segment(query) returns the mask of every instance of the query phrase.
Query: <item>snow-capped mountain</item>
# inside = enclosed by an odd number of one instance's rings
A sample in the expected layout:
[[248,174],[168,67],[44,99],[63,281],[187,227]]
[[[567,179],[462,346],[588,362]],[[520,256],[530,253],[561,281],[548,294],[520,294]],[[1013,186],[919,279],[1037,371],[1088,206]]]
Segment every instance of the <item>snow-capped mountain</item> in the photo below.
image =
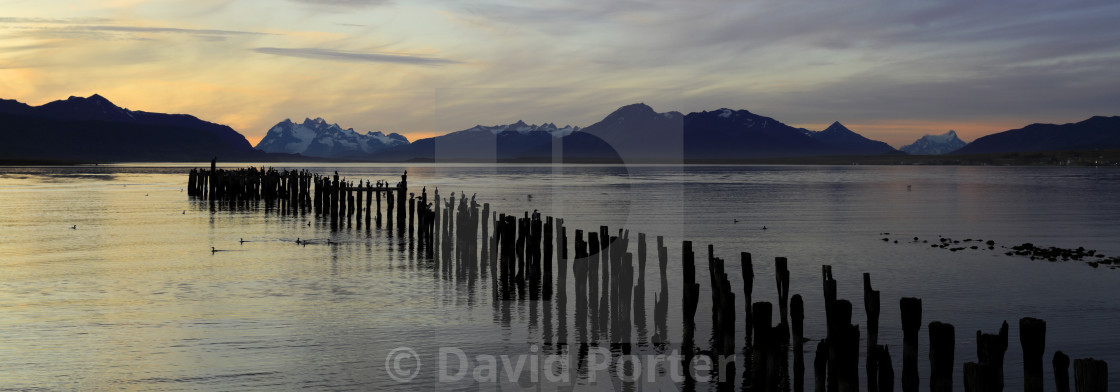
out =
[[296,153],[306,156],[332,158],[350,158],[367,156],[372,153],[391,147],[410,144],[404,136],[394,133],[387,135],[381,132],[358,133],[352,128],[343,129],[337,124],[331,124],[321,118],[312,119],[306,118],[301,125],[286,119],[271,128],[263,139],[257,144],[256,148],[265,152]]
[[913,155],[936,155],[945,154],[959,149],[965,146],[965,142],[958,138],[955,131],[951,130],[946,133],[939,135],[925,135],[913,143],[900,148],[900,150]]

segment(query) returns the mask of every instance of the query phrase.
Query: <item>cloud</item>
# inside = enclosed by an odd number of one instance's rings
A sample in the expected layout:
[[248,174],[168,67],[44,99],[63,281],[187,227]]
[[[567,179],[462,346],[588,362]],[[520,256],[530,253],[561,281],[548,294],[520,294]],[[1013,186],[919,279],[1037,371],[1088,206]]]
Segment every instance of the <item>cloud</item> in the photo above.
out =
[[161,33],[184,34],[206,35],[213,36],[217,35],[221,36],[238,35],[273,35],[270,33],[230,30],[200,29],[174,28],[170,27],[150,27],[128,26],[98,25],[96,26],[82,26],[81,29],[95,31],[125,32],[148,33]]
[[100,23],[105,23],[113,21],[107,18],[52,18],[30,17],[0,17],[0,23],[15,24],[77,24]]
[[286,48],[261,47],[252,49],[254,52],[281,56],[337,61],[362,62],[391,63],[407,64],[427,66],[439,66],[451,64],[462,64],[462,62],[448,59],[401,54],[381,53],[360,53],[317,48]]

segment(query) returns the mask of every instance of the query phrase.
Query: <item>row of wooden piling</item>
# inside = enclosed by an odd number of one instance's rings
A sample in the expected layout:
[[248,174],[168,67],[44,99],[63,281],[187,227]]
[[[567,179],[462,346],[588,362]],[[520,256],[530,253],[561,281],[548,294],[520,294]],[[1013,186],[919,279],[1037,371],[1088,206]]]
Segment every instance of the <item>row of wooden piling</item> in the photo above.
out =
[[[521,217],[490,211],[490,206],[462,193],[441,199],[438,188],[430,201],[425,187],[418,199],[407,191],[407,173],[394,185],[381,181],[352,182],[340,177],[267,169],[217,170],[212,163],[210,171],[192,169],[188,182],[191,196],[212,200],[258,199],[284,201],[296,206],[310,206],[316,217],[348,225],[352,219],[382,227],[382,197],[386,202],[385,227],[392,229],[394,217],[398,235],[407,234],[441,264],[445,275],[461,278],[490,277],[493,303],[516,301],[551,301],[565,309],[570,298],[575,301],[578,342],[604,341],[627,349],[633,324],[645,325],[645,295],[646,235],[639,232],[636,256],[629,250],[630,232],[620,229],[615,236],[603,225],[596,231],[575,230],[574,258],[569,258],[567,229],[563,220],[527,212]],[[744,344],[749,352],[750,374],[743,374],[753,391],[805,391],[804,302],[799,294],[790,298],[788,259],[775,258],[778,319],[774,326],[774,306],[768,302],[752,302],[755,275],[751,253],[739,253],[744,296],[739,302],[732,289],[726,261],[715,256],[714,246],[708,245],[708,271],[712,296],[713,356],[736,353],[735,319],[740,302],[745,320]],[[859,392],[860,325],[852,324],[853,304],[837,297],[837,284],[828,265],[822,267],[827,336],[818,342],[813,362],[814,392]],[[895,374],[888,346],[879,344],[880,293],[872,288],[869,274],[863,275],[864,307],[867,321],[864,369],[868,392],[893,392]],[[977,333],[977,360],[963,363],[965,391],[1002,391],[1008,324],[1004,323],[997,334]],[[951,324],[935,321],[929,323],[930,391],[951,392],[955,363],[955,329]],[[916,298],[899,299],[903,333],[901,385],[903,392],[918,392],[918,335],[922,322],[922,301]],[[684,329],[681,350],[687,364],[698,354],[695,345],[695,318],[700,293],[692,241],[683,241],[681,258],[683,277],[682,309]],[[1019,323],[1024,359],[1024,391],[1042,392],[1045,321],[1024,317]],[[661,280],[654,302],[654,344],[669,342],[666,322],[668,310],[667,249],[659,235],[656,247]],[[1090,358],[1074,360],[1074,381],[1078,392],[1107,391],[1107,364]],[[1057,391],[1069,392],[1069,358],[1059,350],[1052,360]],[[572,278],[574,292],[568,292],[568,278]],[[788,370],[792,348],[793,374]],[[724,368],[717,372],[733,373],[734,369]]]

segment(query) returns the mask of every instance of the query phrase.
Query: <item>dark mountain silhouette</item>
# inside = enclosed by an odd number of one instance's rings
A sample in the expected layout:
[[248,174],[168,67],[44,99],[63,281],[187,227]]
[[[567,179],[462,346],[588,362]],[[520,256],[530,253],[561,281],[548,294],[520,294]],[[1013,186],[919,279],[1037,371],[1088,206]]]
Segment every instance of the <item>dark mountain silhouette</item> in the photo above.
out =
[[824,143],[813,139],[796,128],[791,127],[774,119],[752,113],[746,110],[733,110],[724,108],[714,111],[693,112],[684,117],[686,157],[693,160],[716,159],[729,159],[792,156],[830,155],[834,150]]
[[585,158],[591,158],[600,153],[612,154],[616,153],[629,162],[654,160],[665,162],[681,161],[684,156],[684,115],[674,111],[659,114],[643,102],[622,107],[607,115],[603,120],[567,137],[564,146],[564,155]]
[[190,115],[153,113],[120,108],[98,94],[86,98],[72,97],[35,107],[9,100],[0,102],[0,139],[4,141],[0,148],[0,153],[8,159],[44,159],[78,161],[152,161],[207,160],[216,156],[226,159],[267,159],[266,155],[253,149],[243,136],[227,126],[204,121]]
[[886,143],[869,139],[857,133],[850,130],[839,122],[835,122],[824,130],[816,132],[802,129],[802,132],[814,139],[823,143],[834,149],[836,155],[872,155],[894,153],[898,151]]
[[1120,149],[1120,116],[1107,117],[1096,116],[1080,122],[1064,124],[1032,124],[1025,127],[984,136],[953,152],[953,154],[975,154],[1066,150],[1103,149]]
[[521,123],[503,126],[508,128],[478,127],[433,138],[418,140],[410,145],[396,147],[374,154],[375,159],[391,161],[422,160],[504,160],[548,161],[552,159],[554,138],[562,136],[561,143],[564,160],[594,160],[636,162],[676,162],[798,156],[879,154],[897,151],[884,143],[867,139],[837,123],[825,131],[815,132],[791,127],[776,120],[743,110],[724,109],[682,115],[678,112],[659,113],[643,102],[620,107],[598,122],[583,129],[573,129],[568,132],[539,132]]
[[508,160],[535,155],[527,152],[542,145],[551,145],[552,140],[572,133],[579,128],[568,126],[559,128],[554,124],[530,125],[520,121],[512,124],[491,126],[478,125],[468,129],[431,138],[419,139],[410,144],[392,147],[372,154],[373,159],[385,161],[475,161],[492,162],[496,160]]

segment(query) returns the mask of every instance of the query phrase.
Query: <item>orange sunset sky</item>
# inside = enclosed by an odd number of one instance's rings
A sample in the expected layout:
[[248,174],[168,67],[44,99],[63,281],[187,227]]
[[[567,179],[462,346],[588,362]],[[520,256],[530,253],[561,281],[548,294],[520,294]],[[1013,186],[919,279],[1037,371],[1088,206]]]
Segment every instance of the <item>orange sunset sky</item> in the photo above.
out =
[[0,97],[37,105],[71,96],[102,95],[125,108],[157,112],[186,113],[233,127],[255,144],[272,125],[287,118],[319,117],[359,131],[399,132],[411,140],[471,127],[516,122],[590,125],[620,106],[643,101],[658,111],[689,112],[722,108],[745,109],[797,126],[819,131],[835,120],[864,135],[900,147],[925,134],[955,130],[964,140],[1037,122],[1064,123],[1120,111],[1120,4],[1113,1],[1030,2],[890,1],[791,2],[787,1],[525,1],[281,0],[37,0],[0,0]]

